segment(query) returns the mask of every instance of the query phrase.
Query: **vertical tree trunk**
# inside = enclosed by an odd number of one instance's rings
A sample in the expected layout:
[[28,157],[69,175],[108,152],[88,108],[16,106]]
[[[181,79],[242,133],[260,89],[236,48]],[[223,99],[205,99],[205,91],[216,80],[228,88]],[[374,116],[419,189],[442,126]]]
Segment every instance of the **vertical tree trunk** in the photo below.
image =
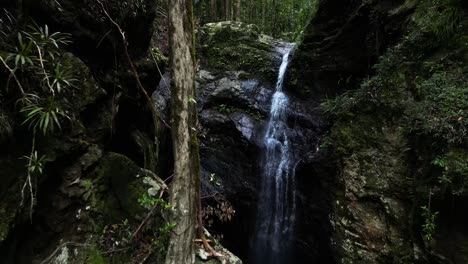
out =
[[168,11],[170,34],[169,33],[171,51],[170,55],[172,80],[172,103],[171,107],[172,115],[172,129],[174,160],[174,175],[171,188],[170,199],[171,208],[169,220],[176,227],[172,230],[165,262],[167,264],[190,264],[195,262],[194,241],[196,235],[200,177],[199,164],[198,144],[196,132],[197,126],[197,118],[195,98],[195,69],[193,27],[193,13],[191,0],[171,0]]
[[217,6],[216,1],[218,0],[210,0],[211,14],[211,18],[209,22],[213,22],[218,21],[217,10]]
[[232,20],[238,21],[242,20],[240,19],[241,13],[241,0],[235,0],[234,17],[234,19]]
[[225,19],[226,21],[231,20],[231,1],[229,0],[225,0]]
[[265,24],[266,3],[264,3],[268,0],[261,0],[261,27],[262,33],[265,33],[266,23]]
[[277,33],[278,31],[276,27],[277,27],[277,2],[276,0],[272,0],[272,7],[271,5],[272,11],[273,18],[271,22],[270,35],[274,37],[277,37]]

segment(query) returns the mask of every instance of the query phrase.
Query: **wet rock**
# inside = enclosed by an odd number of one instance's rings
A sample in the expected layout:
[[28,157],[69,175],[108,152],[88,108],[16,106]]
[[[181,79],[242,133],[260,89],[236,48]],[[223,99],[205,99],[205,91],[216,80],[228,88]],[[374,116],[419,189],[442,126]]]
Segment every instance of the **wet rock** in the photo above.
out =
[[231,118],[234,120],[236,127],[242,134],[246,139],[250,141],[253,139],[255,130],[255,123],[252,117],[247,114],[241,113],[234,113]]
[[240,86],[240,82],[226,78],[222,78],[215,83],[215,89],[210,95],[209,100],[229,101],[230,102],[241,105],[247,100],[246,96]]

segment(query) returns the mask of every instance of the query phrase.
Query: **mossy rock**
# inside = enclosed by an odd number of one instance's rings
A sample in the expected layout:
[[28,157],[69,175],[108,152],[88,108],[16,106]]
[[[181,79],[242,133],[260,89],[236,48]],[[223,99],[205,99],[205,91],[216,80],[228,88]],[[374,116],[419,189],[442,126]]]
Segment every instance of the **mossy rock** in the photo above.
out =
[[243,70],[250,73],[256,77],[260,77],[266,80],[271,81],[276,78],[276,64],[278,64],[278,60],[274,55],[274,49],[279,43],[277,40],[259,33],[259,29],[255,26],[239,22],[232,22],[227,21],[216,23],[209,23],[202,27],[197,34],[199,41],[198,50],[200,54],[201,63],[212,70],[225,71],[231,71]]
[[344,155],[348,155],[359,150],[361,148],[370,145],[378,145],[382,139],[380,136],[381,124],[376,117],[370,116],[361,116],[352,120],[343,120],[335,124],[332,128],[330,136],[328,139],[333,146],[335,151],[339,154]]
[[109,223],[116,223],[128,219],[133,219],[144,214],[144,208],[138,204],[138,198],[148,191],[148,187],[143,180],[143,173],[145,172],[126,156],[116,153],[111,152],[104,155],[102,159],[91,174],[86,178],[81,180],[80,184],[85,190],[83,197],[95,212],[103,216],[104,224]]
[[84,110],[87,105],[96,101],[96,98],[105,94],[105,92],[99,85],[94,78],[89,68],[78,58],[71,53],[64,53],[62,57],[62,62],[65,68],[70,70],[70,72],[73,72],[75,76],[72,76],[78,81],[73,84],[78,88],[80,92],[71,98],[70,102],[72,103],[74,111],[80,111]]

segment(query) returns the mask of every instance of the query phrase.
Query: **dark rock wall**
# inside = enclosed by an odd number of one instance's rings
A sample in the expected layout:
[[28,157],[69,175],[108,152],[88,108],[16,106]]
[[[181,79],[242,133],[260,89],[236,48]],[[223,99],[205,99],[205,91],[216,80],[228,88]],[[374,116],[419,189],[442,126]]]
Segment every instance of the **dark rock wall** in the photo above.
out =
[[[138,178],[145,173],[139,167],[146,167],[149,158],[140,146],[144,139],[153,137],[150,113],[136,87],[135,77],[130,72],[123,50],[121,36],[103,13],[97,1],[22,1],[22,6],[17,9],[17,1],[1,1],[0,6],[15,14],[21,23],[27,23],[26,18],[33,20],[39,25],[47,24],[51,32],[59,31],[71,33],[73,43],[64,49],[66,62],[71,64],[79,83],[69,99],[72,106],[70,115],[74,117],[72,121],[64,125],[62,130],[44,137],[37,136],[36,148],[39,153],[46,154],[49,160],[43,174],[33,181],[36,198],[32,214],[32,224],[29,218],[29,192],[25,191],[24,206],[20,207],[22,187],[26,176],[25,161],[22,157],[30,152],[32,135],[26,126],[21,126],[20,116],[13,116],[13,136],[0,141],[0,187],[0,258],[2,263],[38,263],[52,254],[55,259],[69,246],[70,252],[76,249],[79,254],[70,253],[68,261],[76,263],[102,263],[106,257],[101,255],[98,243],[105,226],[113,224],[121,225],[126,218],[130,226],[139,224],[144,214],[137,200],[149,187]],[[121,26],[126,33],[130,55],[136,65],[143,83],[150,93],[156,89],[160,76],[150,53],[150,42],[154,28],[156,1],[103,1],[110,14]],[[9,98],[3,98],[1,93],[0,97],[10,104],[1,105],[0,114],[9,113],[13,109],[2,109],[12,105]],[[2,90],[6,74],[1,71]],[[162,72],[165,66],[163,60],[158,60]],[[165,164],[170,158],[159,161]],[[156,218],[155,231],[159,228]],[[170,153],[165,146],[161,150]],[[59,245],[65,245],[61,252]],[[59,252],[53,253],[58,246]]]
[[290,71],[290,91],[305,97],[312,97],[320,100],[327,96],[332,96],[352,87],[372,72],[372,66],[376,63],[377,59],[388,47],[396,42],[401,34],[410,8],[399,13],[391,13],[404,1],[367,1],[357,0],[344,2],[337,0],[322,0],[319,5],[316,15],[309,23],[304,31],[303,40],[292,63]]
[[[237,213],[232,221],[212,226],[213,230],[223,233],[225,245],[247,262],[255,221],[257,192],[260,181],[264,131],[269,114],[272,97],[282,56],[277,49],[285,44],[258,33],[254,26],[235,22],[222,22],[207,25],[199,29],[199,55],[201,62],[198,76],[201,131],[201,153],[204,182],[202,189],[205,193],[222,192],[233,205]],[[319,141],[325,125],[319,116],[317,101],[289,94],[288,120],[288,137],[292,145],[297,190],[298,212],[296,223],[295,252],[291,261],[295,263],[333,263],[333,255],[330,247],[331,226],[327,218],[331,208],[332,194],[323,190],[334,182],[334,174],[322,174],[321,168],[315,166],[318,159],[315,155],[319,145]],[[209,186],[208,176],[213,172],[220,181],[220,186]]]
[[[435,86],[448,90],[438,95],[441,99],[447,94],[459,92],[458,98],[463,98],[466,90],[466,64],[466,19],[454,18],[456,30],[439,31],[430,27],[448,27],[450,19],[445,10],[466,18],[466,9],[462,8],[464,1],[346,1],[321,0],[316,16],[305,29],[303,42],[299,47],[291,65],[288,86],[290,92],[320,102],[327,100],[322,106],[322,114],[317,116],[330,125],[319,149],[308,168],[317,175],[314,185],[325,188],[304,190],[329,201],[322,210],[314,211],[315,215],[328,211],[332,249],[338,263],[465,263],[467,258],[466,249],[466,227],[460,223],[466,219],[465,209],[466,192],[462,191],[464,183],[457,181],[455,195],[440,182],[442,174],[433,163],[439,154],[458,160],[467,152],[466,140],[453,139],[449,131],[438,135],[433,131],[422,131],[411,115],[419,110],[422,124],[438,113],[428,107],[417,108],[420,103],[425,104],[432,100],[414,91],[413,87],[424,87],[422,83],[432,83],[433,74],[446,76],[457,72],[456,79],[462,82],[447,88],[448,78]],[[434,108],[455,108],[459,122],[451,125],[456,134],[464,134],[464,99]],[[431,213],[438,212],[430,242],[425,236],[424,226],[427,220],[422,214],[421,206],[431,206]],[[444,117],[447,121],[428,127],[435,130],[440,126],[452,124],[449,117]],[[466,175],[465,165],[459,165],[460,175]],[[433,63],[438,66],[436,71],[424,67]],[[314,223],[312,218],[307,223]]]

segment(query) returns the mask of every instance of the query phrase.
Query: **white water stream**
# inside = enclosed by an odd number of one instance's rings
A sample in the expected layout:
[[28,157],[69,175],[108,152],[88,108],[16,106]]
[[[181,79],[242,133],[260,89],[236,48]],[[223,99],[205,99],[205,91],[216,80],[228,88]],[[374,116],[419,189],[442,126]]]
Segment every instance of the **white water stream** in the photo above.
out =
[[287,134],[287,118],[288,98],[283,92],[283,84],[284,78],[288,65],[290,52],[294,48],[294,44],[289,44],[282,50],[283,56],[282,63],[280,67],[276,86],[276,90],[272,98],[272,103],[270,113],[270,117],[264,139],[264,158],[262,170],[261,188],[259,192],[259,198],[257,212],[256,227],[252,250],[253,262],[257,264],[263,263],[274,264],[287,263],[287,259],[290,252],[290,243],[292,239],[295,216],[296,212],[294,175],[292,165],[292,156],[290,143]]

